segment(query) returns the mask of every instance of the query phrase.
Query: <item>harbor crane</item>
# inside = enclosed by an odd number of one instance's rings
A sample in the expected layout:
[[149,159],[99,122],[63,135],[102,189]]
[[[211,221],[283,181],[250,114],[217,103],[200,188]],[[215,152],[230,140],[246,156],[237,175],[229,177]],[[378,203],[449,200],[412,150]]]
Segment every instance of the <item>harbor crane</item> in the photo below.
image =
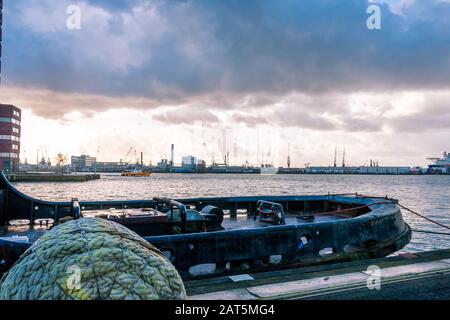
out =
[[206,142],[203,142],[203,145],[207,156],[210,157],[211,163],[212,161],[212,166],[215,166],[215,162],[214,153],[209,153],[208,149],[207,148]]
[[123,162],[127,162],[128,158],[130,155],[133,150],[134,152],[134,153],[136,160],[136,164],[140,163],[139,162],[136,149],[135,147],[130,147],[130,148],[125,157],[123,161]]
[[[228,166],[229,157],[229,153],[227,150],[226,144],[226,140],[225,139],[223,144],[222,141],[219,137],[218,142],[219,148],[222,154],[223,158],[223,164],[224,166]],[[217,165],[223,165],[219,163],[218,163]]]
[[287,168],[290,168],[291,167],[291,163],[290,150],[290,142],[288,145],[288,149],[287,164]]

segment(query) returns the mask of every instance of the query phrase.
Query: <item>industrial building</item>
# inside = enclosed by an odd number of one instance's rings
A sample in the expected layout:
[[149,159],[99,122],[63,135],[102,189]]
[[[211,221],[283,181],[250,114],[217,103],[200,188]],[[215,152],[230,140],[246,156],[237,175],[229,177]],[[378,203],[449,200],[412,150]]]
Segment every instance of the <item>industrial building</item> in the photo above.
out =
[[193,156],[189,155],[190,156],[186,156],[182,157],[182,162],[181,171],[186,172],[196,172],[197,166],[197,158]]
[[19,171],[20,153],[21,121],[21,110],[13,105],[0,104],[0,170],[13,173]]
[[345,167],[323,166],[319,167],[315,166],[313,167],[309,167],[305,169],[305,173],[318,174],[411,174],[411,168],[406,166],[399,166],[401,167],[393,166],[353,166]]
[[371,167],[367,166],[361,166],[363,167],[359,167],[359,173],[362,174],[407,174],[411,173],[411,168],[406,166],[396,167],[398,166],[375,166]]
[[88,155],[81,155],[79,156],[72,156],[71,159],[71,167],[76,171],[91,171],[97,163],[97,161],[96,157],[92,157]]
[[93,168],[95,172],[114,173],[122,172],[128,168],[129,164],[125,162],[97,162],[94,166]]

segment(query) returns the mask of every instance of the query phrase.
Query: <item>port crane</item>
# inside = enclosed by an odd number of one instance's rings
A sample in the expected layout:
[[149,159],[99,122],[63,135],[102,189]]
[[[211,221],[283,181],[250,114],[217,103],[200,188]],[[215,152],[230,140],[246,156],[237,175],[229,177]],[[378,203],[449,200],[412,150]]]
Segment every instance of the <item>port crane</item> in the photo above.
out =
[[218,165],[222,165],[227,166],[228,164],[229,156],[228,158],[228,153],[226,149],[226,142],[225,140],[223,144],[222,141],[219,137],[218,142],[219,148],[221,151],[223,158],[224,163],[223,164],[219,163],[215,164]]
[[209,153],[208,149],[207,148],[206,142],[203,142],[203,145],[206,153],[209,158],[210,156],[211,163],[212,161],[212,166],[215,166],[215,162],[214,153]]
[[288,149],[287,164],[287,168],[290,168],[291,167],[291,163],[290,150],[290,142],[288,145]]
[[129,150],[124,158],[123,162],[127,162],[127,160],[130,155],[133,150],[134,152],[134,153],[136,160],[136,164],[140,163],[139,162],[136,149],[135,147],[130,147],[130,149]]

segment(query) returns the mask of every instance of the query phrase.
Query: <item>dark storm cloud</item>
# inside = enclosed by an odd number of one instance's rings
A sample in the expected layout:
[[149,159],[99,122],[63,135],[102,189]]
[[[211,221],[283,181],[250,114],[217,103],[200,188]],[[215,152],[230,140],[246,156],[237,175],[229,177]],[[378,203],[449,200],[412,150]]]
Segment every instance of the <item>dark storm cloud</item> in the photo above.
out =
[[[172,108],[153,115],[152,119],[169,124],[192,124],[199,120],[208,124],[219,125],[218,111],[231,110],[231,120],[252,127],[265,124],[281,127],[294,127],[323,131],[376,132],[389,128],[397,132],[423,132],[431,128],[449,128],[450,115],[443,95],[432,96],[428,92],[447,90],[450,84],[450,3],[436,0],[408,1],[399,13],[380,0],[382,12],[382,30],[371,31],[366,28],[368,2],[361,0],[172,0],[87,0],[83,1],[24,0],[5,2],[4,22],[3,83],[11,88],[9,97],[15,95],[17,103],[43,117],[61,119],[70,112],[78,111],[87,116],[110,109],[128,108],[147,110],[164,106]],[[391,118],[383,115],[393,108],[388,98],[369,102],[368,109],[376,112],[355,112],[349,97],[360,92],[375,96],[383,93],[394,94],[403,91],[422,91],[427,102],[423,110]],[[79,4],[82,10],[82,30],[72,32],[66,28],[66,9],[69,4]]]
[[[85,10],[101,10],[109,16],[84,12],[86,20],[82,30],[77,33],[64,30],[65,5],[74,1],[63,1],[56,7],[45,1],[24,0],[5,3],[5,79],[7,83],[43,87],[56,91],[119,95],[138,95],[169,101],[176,101],[192,95],[220,92],[247,94],[258,92],[284,94],[292,91],[309,92],[433,88],[448,87],[450,80],[450,36],[449,29],[450,3],[434,1],[418,1],[408,7],[403,16],[391,13],[387,5],[382,3],[382,30],[370,31],[366,28],[366,2],[359,0],[310,0],[186,1],[114,1],[89,0]],[[41,26],[44,31],[29,27],[30,21],[22,18],[40,9],[56,10],[48,15],[48,19],[32,22]],[[46,24],[52,25],[56,30],[47,31]],[[105,21],[101,28],[94,21]]]

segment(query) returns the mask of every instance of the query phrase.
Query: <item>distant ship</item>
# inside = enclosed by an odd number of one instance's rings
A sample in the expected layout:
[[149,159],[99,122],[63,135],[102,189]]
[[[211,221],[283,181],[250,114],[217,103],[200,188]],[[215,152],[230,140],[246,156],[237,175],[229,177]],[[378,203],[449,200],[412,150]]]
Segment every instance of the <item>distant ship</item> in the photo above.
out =
[[145,171],[136,169],[134,170],[127,170],[122,172],[121,175],[121,176],[130,177],[147,177],[151,175],[151,172],[147,171]]
[[445,173],[450,174],[450,153],[446,152],[445,151],[442,158],[428,158],[428,160],[430,160],[434,162],[434,163],[429,165],[429,170],[433,172]]

